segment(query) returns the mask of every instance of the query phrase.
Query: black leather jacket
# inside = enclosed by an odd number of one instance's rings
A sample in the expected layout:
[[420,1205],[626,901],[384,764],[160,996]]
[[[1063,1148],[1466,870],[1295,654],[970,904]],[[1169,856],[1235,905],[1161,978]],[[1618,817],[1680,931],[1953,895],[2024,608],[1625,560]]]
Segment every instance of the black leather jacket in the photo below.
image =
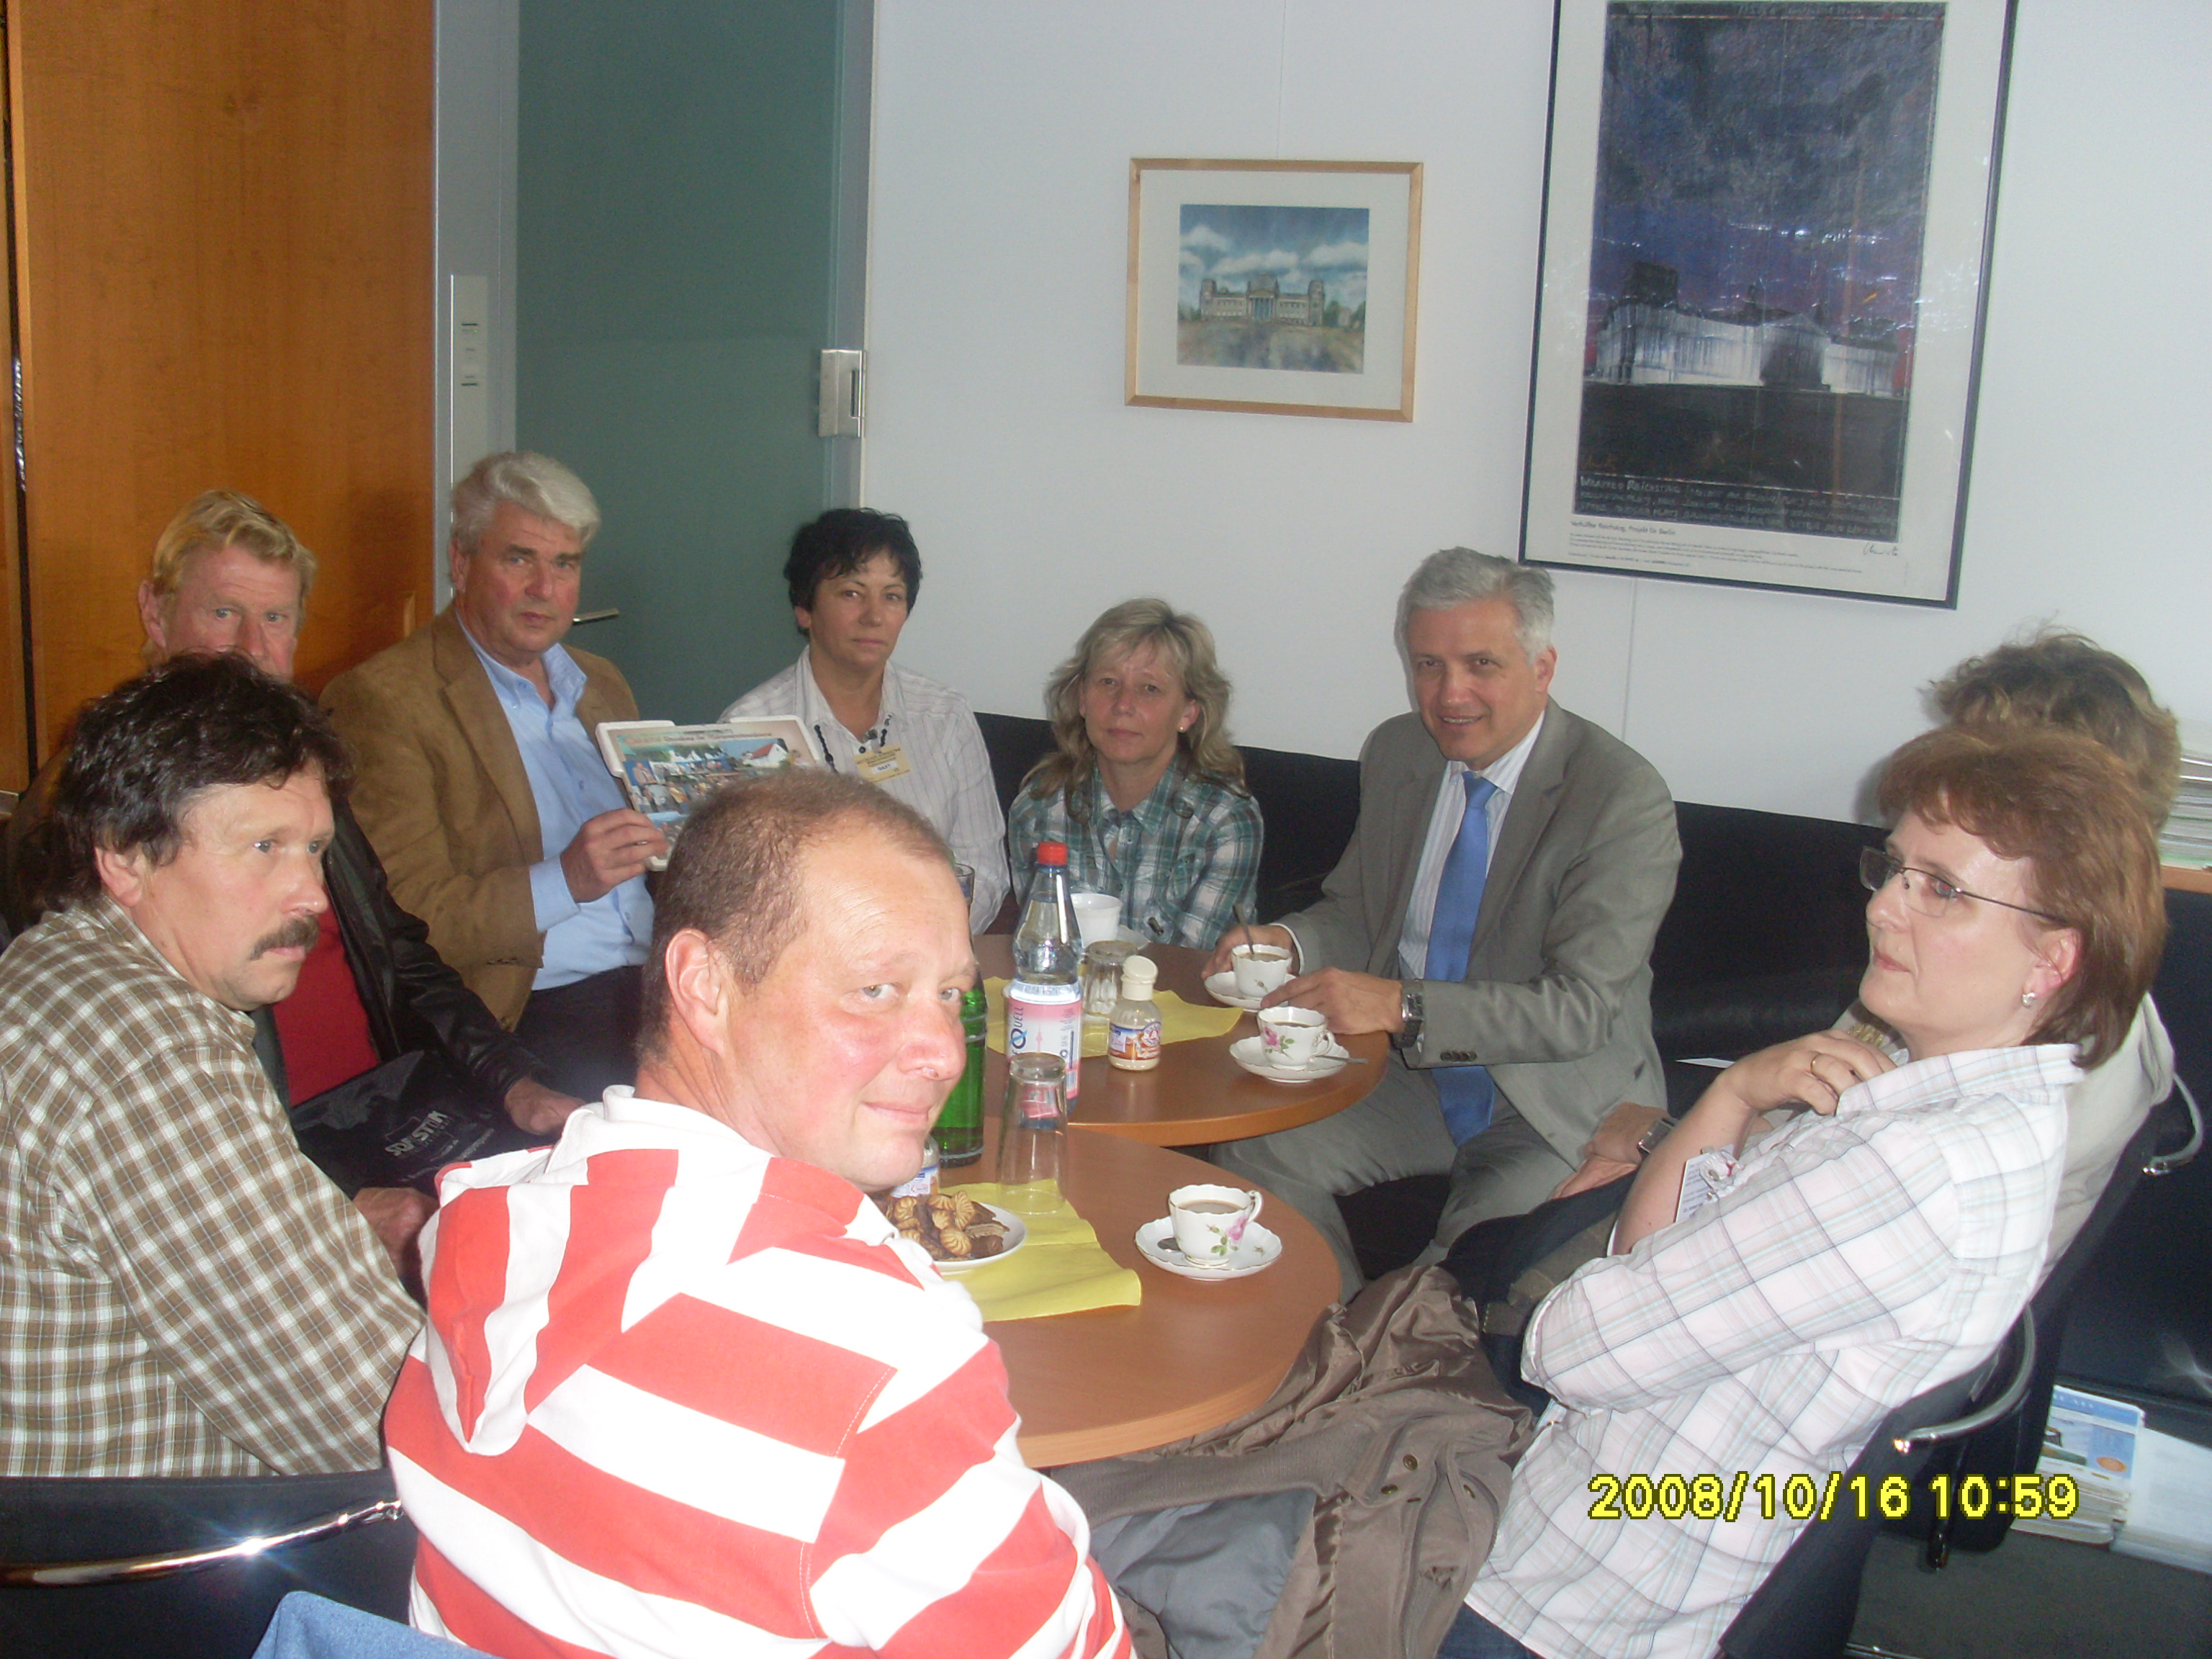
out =
[[[381,864],[348,806],[334,802],[335,833],[325,860],[326,887],[380,1064],[421,1049],[441,1053],[486,1096],[489,1107],[502,1109],[506,1093],[518,1079],[539,1073],[531,1053],[506,1030],[428,944],[427,927],[393,899]],[[39,919],[35,896],[45,873],[45,815],[66,750],[52,758],[19,802],[15,821],[8,825],[3,911],[18,931]],[[281,1099],[292,1104],[272,1024],[265,1010],[257,1015],[257,1049]]]
[[383,866],[348,806],[334,805],[335,836],[325,856],[325,881],[344,948],[381,1063],[417,1050],[442,1051],[456,1069],[484,1091],[493,1107],[501,1107],[509,1087],[538,1071],[532,1055],[498,1021],[429,945],[426,924],[399,906],[390,892]]

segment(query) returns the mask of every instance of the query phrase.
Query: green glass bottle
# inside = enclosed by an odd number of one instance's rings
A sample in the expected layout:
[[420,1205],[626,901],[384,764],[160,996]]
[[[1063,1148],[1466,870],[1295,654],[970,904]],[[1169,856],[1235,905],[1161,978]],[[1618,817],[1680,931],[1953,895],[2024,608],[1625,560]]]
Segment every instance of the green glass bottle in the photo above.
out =
[[967,1046],[965,1070],[947,1100],[934,1132],[944,1165],[969,1164],[979,1158],[983,1146],[983,1099],[988,1008],[985,990],[980,985],[964,993],[961,1011]]

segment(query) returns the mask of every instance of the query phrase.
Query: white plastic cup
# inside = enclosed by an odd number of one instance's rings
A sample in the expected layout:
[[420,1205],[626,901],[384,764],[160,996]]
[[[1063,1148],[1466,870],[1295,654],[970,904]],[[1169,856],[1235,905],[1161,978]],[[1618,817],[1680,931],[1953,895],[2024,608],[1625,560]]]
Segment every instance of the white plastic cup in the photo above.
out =
[[1115,939],[1118,931],[1121,902],[1118,896],[1091,891],[1077,891],[1070,896],[1082,945],[1086,949],[1097,944]]

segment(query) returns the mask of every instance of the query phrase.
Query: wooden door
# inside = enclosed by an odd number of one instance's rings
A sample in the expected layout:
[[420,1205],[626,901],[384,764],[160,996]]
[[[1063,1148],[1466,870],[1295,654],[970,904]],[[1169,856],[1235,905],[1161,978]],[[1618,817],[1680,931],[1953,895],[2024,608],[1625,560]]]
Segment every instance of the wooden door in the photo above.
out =
[[431,612],[434,28],[431,0],[16,0],[8,9],[25,439],[26,539],[35,748],[48,753],[80,703],[136,671],[140,638],[133,599],[157,532],[185,501],[217,484],[246,490],[292,525],[321,562],[297,666],[308,688],[399,637],[406,617]]
[[[33,771],[23,601],[24,582],[21,546],[21,501],[12,463],[0,466],[0,790],[20,791],[27,786]],[[13,263],[9,246],[10,222],[0,224],[0,362],[12,366],[15,361]],[[14,426],[12,388],[0,387],[0,432],[12,433]],[[11,126],[4,76],[0,77],[0,132]],[[4,6],[0,6],[0,64],[7,58],[8,22]]]

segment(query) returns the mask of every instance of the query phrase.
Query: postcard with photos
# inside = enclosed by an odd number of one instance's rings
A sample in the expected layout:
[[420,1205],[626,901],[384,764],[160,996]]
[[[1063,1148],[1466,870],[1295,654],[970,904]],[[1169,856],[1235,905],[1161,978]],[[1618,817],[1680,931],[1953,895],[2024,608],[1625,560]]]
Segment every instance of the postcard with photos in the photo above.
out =
[[621,783],[633,806],[653,820],[672,842],[688,815],[717,790],[732,782],[792,768],[816,765],[799,722],[790,716],[690,725],[659,720],[602,723],[596,731],[605,762]]

